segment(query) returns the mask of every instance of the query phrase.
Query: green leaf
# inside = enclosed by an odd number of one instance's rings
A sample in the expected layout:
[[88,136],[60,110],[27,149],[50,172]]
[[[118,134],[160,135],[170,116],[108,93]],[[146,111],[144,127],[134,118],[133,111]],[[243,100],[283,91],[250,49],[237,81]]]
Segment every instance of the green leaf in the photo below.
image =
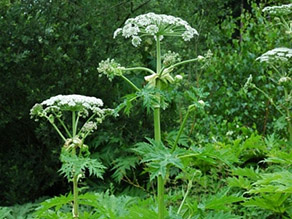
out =
[[66,205],[71,202],[73,201],[73,195],[71,194],[66,195],[68,196],[62,196],[52,198],[47,200],[43,202],[42,202],[40,207],[35,210],[37,211],[33,214],[36,216],[41,217],[47,214],[49,209],[53,209],[52,208],[56,211],[58,211],[62,206]]
[[260,179],[254,183],[254,187],[248,192],[251,193],[292,193],[292,174],[288,171],[282,171],[280,172],[264,174],[261,174],[261,179]]
[[207,213],[204,217],[204,219],[239,219],[243,218],[241,216],[233,215],[232,213],[228,212],[218,211],[220,212],[211,212]]
[[115,171],[112,176],[116,182],[120,182],[126,174],[128,170],[130,170],[135,167],[139,160],[137,156],[127,156],[127,158],[121,157],[117,158],[114,162],[114,167],[111,169]]
[[270,210],[277,213],[283,213],[285,212],[287,207],[286,208],[283,204],[287,199],[290,195],[288,194],[272,194],[272,195],[260,197],[256,197],[247,201],[241,204],[244,206],[252,207],[256,207],[264,209]]
[[73,178],[73,173],[77,175],[81,175],[83,176],[85,170],[88,169],[89,173],[89,175],[93,175],[99,178],[102,178],[102,174],[103,174],[106,167],[101,164],[98,160],[89,158],[90,157],[80,157],[65,152],[61,154],[62,168],[58,171],[65,176],[68,180],[69,181]]
[[230,195],[230,196],[223,194],[224,195],[220,194],[222,195],[210,196],[208,200],[206,200],[204,204],[205,208],[205,209],[222,210],[227,210],[229,209],[228,206],[230,204],[238,202],[245,200],[245,198],[234,195]]
[[264,161],[266,162],[280,164],[290,166],[288,165],[292,165],[292,152],[289,153],[277,150],[275,150],[268,154],[268,159],[267,157]]
[[131,110],[133,106],[132,103],[132,101],[136,100],[138,96],[134,93],[130,94],[129,94],[124,97],[124,101],[120,104],[114,109],[114,115],[117,116],[120,111],[124,109],[124,113],[129,116]]
[[12,210],[10,208],[6,207],[0,207],[0,219],[4,219],[9,216],[11,216],[11,214]]
[[147,163],[148,169],[147,169],[150,173],[150,180],[152,180],[156,177],[160,175],[164,178],[166,177],[167,168],[170,166],[174,166],[178,168],[183,168],[183,164],[181,162],[180,158],[178,157],[181,153],[177,150],[173,153],[172,154],[170,149],[165,147],[162,143],[157,143],[154,139],[150,139],[148,138],[146,139],[150,142],[148,143],[143,142],[136,144],[136,148],[132,149],[134,151],[140,155],[142,155],[142,159],[143,158],[141,162],[143,162]]
[[232,174],[238,176],[246,177],[252,180],[256,180],[260,179],[260,174],[259,176],[258,170],[254,170],[254,168],[253,167],[247,168],[248,167],[244,168],[236,168],[232,169]]
[[245,178],[241,176],[237,177],[239,178],[234,177],[230,178],[232,177],[227,178],[227,182],[230,187],[235,187],[242,188],[247,190],[251,188],[252,187],[251,185],[251,181],[246,178]]

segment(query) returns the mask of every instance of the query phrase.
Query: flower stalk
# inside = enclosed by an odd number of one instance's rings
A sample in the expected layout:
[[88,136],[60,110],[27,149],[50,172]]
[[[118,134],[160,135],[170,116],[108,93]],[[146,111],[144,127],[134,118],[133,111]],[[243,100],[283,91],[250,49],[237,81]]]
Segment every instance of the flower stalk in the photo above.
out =
[[[165,210],[164,201],[164,180],[161,174],[158,177],[157,183],[158,195],[157,194],[158,200],[158,219],[164,219],[164,208]],[[154,106],[154,137],[155,141],[159,144],[161,141],[161,136],[160,115],[160,94],[156,93],[157,98],[158,102],[159,103]],[[159,35],[157,35],[156,38],[156,71],[157,73],[161,71],[161,48],[160,44]],[[156,87],[159,91],[161,88],[161,81],[158,79],[156,82]]]

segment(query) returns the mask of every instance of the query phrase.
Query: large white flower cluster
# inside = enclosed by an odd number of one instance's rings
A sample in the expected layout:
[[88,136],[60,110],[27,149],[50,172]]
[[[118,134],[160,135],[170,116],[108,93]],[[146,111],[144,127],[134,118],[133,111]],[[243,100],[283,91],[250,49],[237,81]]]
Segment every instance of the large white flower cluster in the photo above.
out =
[[270,50],[267,52],[263,54],[255,60],[259,60],[261,62],[272,62],[279,61],[286,62],[291,61],[292,57],[292,49],[284,47],[279,47],[281,48],[277,48]]
[[271,15],[287,15],[292,13],[292,3],[290,4],[289,4],[278,6],[269,6],[264,8],[263,11],[264,12],[265,12]]
[[63,106],[71,106],[73,107],[79,105],[83,105],[84,109],[85,108],[91,109],[90,108],[95,106],[99,107],[103,106],[103,102],[101,99],[94,97],[82,96],[84,95],[71,94],[73,95],[58,95],[50,98],[42,102],[41,105],[45,105],[49,106],[56,105],[60,107]]
[[179,36],[183,38],[183,40],[188,41],[196,35],[198,35],[197,30],[193,28],[185,21],[180,18],[168,15],[151,13],[140,15],[135,18],[131,18],[126,21],[124,28],[118,28],[114,33],[114,38],[120,34],[126,38],[132,38],[132,42],[133,46],[137,47],[142,41],[141,37],[146,36],[153,36],[157,39],[162,40],[164,36]]
[[58,95],[50,98],[46,100],[39,104],[35,104],[31,110],[30,113],[32,117],[45,117],[51,115],[49,114],[54,114],[60,116],[62,115],[62,111],[78,111],[84,117],[88,116],[89,111],[91,111],[95,114],[100,115],[98,116],[103,116],[106,110],[99,108],[103,106],[103,102],[101,99],[93,97],[84,96],[82,95],[73,94],[71,95]]

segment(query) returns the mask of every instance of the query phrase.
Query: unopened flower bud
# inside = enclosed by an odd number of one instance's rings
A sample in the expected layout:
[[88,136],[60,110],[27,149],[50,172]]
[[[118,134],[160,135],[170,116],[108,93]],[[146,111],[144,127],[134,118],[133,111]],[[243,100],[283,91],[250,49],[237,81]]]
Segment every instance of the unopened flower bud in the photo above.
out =
[[182,80],[184,78],[180,75],[176,75],[175,78],[177,80]]
[[199,100],[198,103],[203,106],[205,106],[205,102],[203,100]]
[[205,57],[200,55],[197,57],[198,61],[201,61],[205,59]]

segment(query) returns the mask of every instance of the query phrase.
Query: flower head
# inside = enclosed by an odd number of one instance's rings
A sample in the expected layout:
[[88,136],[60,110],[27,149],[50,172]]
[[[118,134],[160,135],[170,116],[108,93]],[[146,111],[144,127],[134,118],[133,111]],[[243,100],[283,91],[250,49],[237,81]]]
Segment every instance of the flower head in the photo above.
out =
[[198,102],[201,106],[205,106],[205,102],[203,100],[199,100]]
[[183,79],[182,75],[177,75],[176,74],[175,79],[179,81]]
[[263,12],[267,13],[271,15],[276,15],[280,16],[284,15],[288,15],[292,13],[292,4],[285,4],[287,5],[275,6],[269,6],[264,8],[263,11]]
[[97,129],[97,123],[92,121],[88,121],[90,122],[85,123],[82,128],[81,131],[82,132],[86,134],[87,133],[92,132]]
[[91,111],[101,117],[105,114],[106,110],[99,108],[103,106],[103,102],[102,100],[98,98],[85,96],[74,94],[71,95],[58,95],[50,98],[46,100],[39,104],[35,104],[32,108],[30,112],[31,116],[34,117],[45,117],[49,118],[51,114],[52,115],[61,117],[63,111],[76,111],[81,112],[81,115],[88,115],[88,112]]
[[127,38],[132,37],[132,43],[135,47],[139,45],[143,36],[153,36],[157,39],[162,40],[164,36],[181,36],[183,40],[188,41],[198,34],[197,30],[193,28],[185,21],[180,18],[168,15],[151,13],[140,15],[134,18],[130,18],[125,22],[125,26],[122,28],[118,28],[114,33],[114,38],[121,33],[123,37]]
[[162,58],[163,60],[163,65],[165,66],[169,66],[176,63],[176,62],[181,61],[181,59],[178,53],[173,52],[169,51],[168,52],[164,54]]
[[[99,73],[102,73],[106,75],[109,79],[111,82],[114,77],[122,74],[122,71],[123,67],[113,59],[109,59],[104,60],[99,63],[99,67],[97,69]],[[138,42],[135,43],[136,46],[140,43],[138,39],[132,39]]]
[[259,60],[261,62],[266,62],[268,63],[278,61],[283,62],[287,62],[292,59],[292,49],[283,47],[279,47],[281,48],[276,48],[272,50],[270,50],[259,57],[255,60]]

